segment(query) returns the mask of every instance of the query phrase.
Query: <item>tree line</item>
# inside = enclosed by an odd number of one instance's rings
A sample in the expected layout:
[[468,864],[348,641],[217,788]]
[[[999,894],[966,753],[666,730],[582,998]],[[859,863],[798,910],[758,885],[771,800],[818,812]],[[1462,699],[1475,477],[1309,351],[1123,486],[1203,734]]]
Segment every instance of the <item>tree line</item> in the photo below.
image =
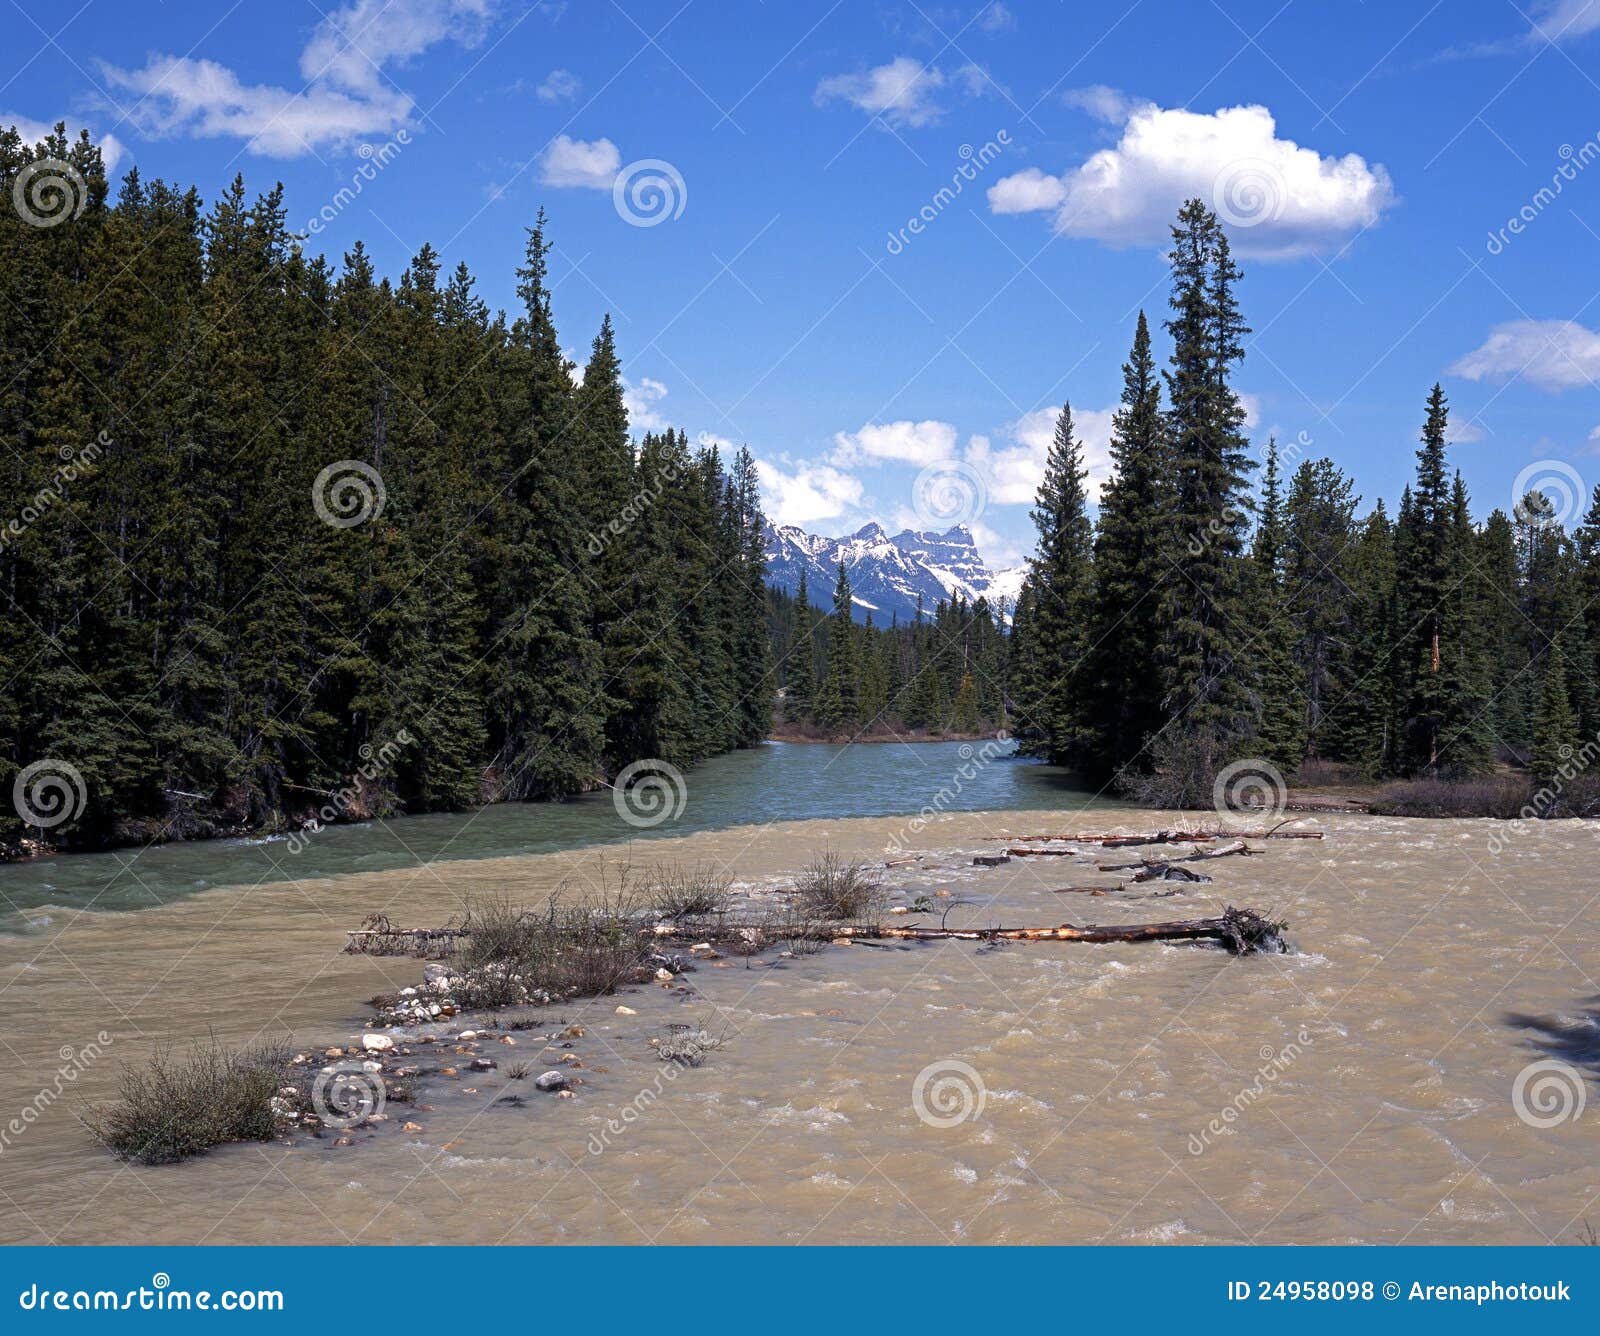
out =
[[843,739],[876,734],[978,734],[1006,727],[1008,663],[1002,609],[992,609],[985,598],[970,599],[960,594],[938,602],[929,616],[919,595],[915,621],[903,627],[895,616],[888,627],[873,626],[870,610],[864,625],[854,622],[849,574],[841,561],[829,613],[812,605],[804,571],[794,597],[774,586],[769,591],[770,620],[785,725],[801,734]]
[[[306,253],[287,223],[281,186],[251,198],[239,178],[207,209],[196,191],[128,172],[113,203],[98,147],[59,128],[40,146],[0,130],[0,186],[8,203],[50,165],[76,210],[41,224],[20,208],[0,211],[0,464],[15,511],[0,530],[0,681],[0,792],[21,791],[43,765],[69,768],[81,792],[54,834],[73,843],[279,825],[345,791],[357,812],[452,810],[491,800],[559,797],[591,788],[643,757],[681,766],[766,736],[772,693],[758,480],[748,449],[727,459],[671,430],[631,439],[613,330],[607,316],[580,371],[562,352],[552,314],[544,214],[527,233],[512,316],[489,310],[465,264],[446,272],[429,244],[391,281],[357,242],[338,265]],[[16,840],[28,825],[8,811],[0,839]]]
[[1288,778],[1321,762],[1367,777],[1470,778],[1507,765],[1528,769],[1535,783],[1559,786],[1575,750],[1600,730],[1600,492],[1570,535],[1541,491],[1475,523],[1462,476],[1447,463],[1448,404],[1435,384],[1424,407],[1414,475],[1392,519],[1379,499],[1363,514],[1353,480],[1329,458],[1296,458],[1286,481],[1277,442],[1268,442],[1259,488],[1234,378],[1248,332],[1237,303],[1240,274],[1218,218],[1199,201],[1189,201],[1172,229],[1168,364],[1158,369],[1146,315],[1139,315],[1110,441],[1111,469],[1091,523],[1083,451],[1068,404],[1060,415],[1033,513],[1038,539],[1009,643],[1013,730],[1025,749],[1148,800],[1208,804],[1214,779],[1235,760],[1264,760]]

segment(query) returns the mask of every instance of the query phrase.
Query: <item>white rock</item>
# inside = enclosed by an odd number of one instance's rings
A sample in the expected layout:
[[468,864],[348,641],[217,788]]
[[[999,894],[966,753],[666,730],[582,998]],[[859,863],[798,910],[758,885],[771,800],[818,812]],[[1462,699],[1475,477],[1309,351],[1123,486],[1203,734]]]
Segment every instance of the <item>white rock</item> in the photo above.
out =
[[363,1035],[363,1047],[368,1051],[385,1051],[392,1050],[395,1046],[394,1040],[390,1036],[378,1033],[368,1033]]
[[638,1014],[636,1010],[625,1005],[619,1005],[615,1008],[615,1014],[621,1015],[632,1016]]
[[656,970],[654,977],[659,982],[668,983],[672,981],[675,977],[671,971],[663,967]]
[[536,1087],[542,1091],[558,1091],[566,1088],[569,1083],[568,1077],[565,1073],[555,1070],[549,1070],[537,1077],[535,1081]]

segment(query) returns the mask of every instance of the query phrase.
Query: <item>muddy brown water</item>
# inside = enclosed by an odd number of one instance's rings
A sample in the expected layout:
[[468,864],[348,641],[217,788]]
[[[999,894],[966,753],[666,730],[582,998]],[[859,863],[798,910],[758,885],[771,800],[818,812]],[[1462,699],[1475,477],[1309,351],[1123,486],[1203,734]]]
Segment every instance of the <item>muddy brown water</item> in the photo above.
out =
[[[1316,817],[1326,840],[1266,842],[1258,856],[1201,865],[1216,881],[1166,897],[1053,895],[1052,887],[1115,880],[1079,859],[1026,859],[987,871],[969,865],[999,835],[1172,824],[1172,816],[1119,810],[971,813],[937,816],[910,841],[939,865],[893,870],[895,892],[954,891],[950,922],[1128,922],[1201,915],[1233,902],[1287,917],[1298,955],[1236,959],[1208,946],[948,943],[881,950],[855,946],[772,963],[708,962],[687,978],[692,996],[657,987],[551,1010],[549,1029],[579,1022],[583,1085],[567,1101],[525,1089],[521,1106],[507,1104],[509,1060],[538,1052],[529,1033],[493,1073],[441,1084],[430,1114],[408,1111],[341,1149],[329,1139],[228,1147],[177,1167],[121,1166],[92,1146],[73,1111],[114,1091],[118,1064],[211,1030],[228,1043],[287,1033],[300,1045],[346,1044],[361,1031],[368,995],[419,981],[419,962],[341,955],[345,931],[379,908],[398,922],[437,923],[474,892],[594,887],[623,860],[719,862],[751,888],[776,886],[824,845],[877,857],[907,830],[904,819],[829,820],[699,832],[680,839],[207,891],[142,912],[60,914],[35,935],[0,937],[0,1115],[12,1125],[0,1131],[0,1240],[71,1243],[557,1243],[1573,1242],[1600,1213],[1599,1106],[1556,1122],[1534,1091],[1531,1123],[1513,1105],[1519,1074],[1536,1060],[1570,1061],[1590,1095],[1599,1045],[1590,1011],[1600,965],[1594,825]],[[698,1069],[663,1069],[648,1042],[674,1023],[704,1024],[730,1041]],[[106,1052],[65,1083],[55,1073],[103,1030]]]

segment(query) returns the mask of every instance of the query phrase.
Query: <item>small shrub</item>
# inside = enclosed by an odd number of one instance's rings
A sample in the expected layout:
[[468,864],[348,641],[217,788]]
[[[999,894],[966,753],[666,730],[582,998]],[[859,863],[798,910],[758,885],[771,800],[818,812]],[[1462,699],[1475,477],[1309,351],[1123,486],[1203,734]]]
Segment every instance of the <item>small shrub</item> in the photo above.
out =
[[1471,780],[1414,779],[1387,784],[1368,806],[1373,814],[1429,818],[1478,817],[1513,819],[1519,816],[1532,797],[1531,787],[1526,780],[1505,777]]
[[713,1036],[703,1028],[685,1027],[677,1028],[656,1046],[657,1058],[662,1061],[689,1067],[699,1067],[709,1054],[725,1046],[727,1040],[725,1035]]
[[655,868],[647,882],[647,890],[653,910],[663,918],[718,915],[728,910],[731,878],[711,867],[685,867],[675,865]]
[[271,1140],[285,1126],[279,1090],[290,1077],[292,1049],[282,1044],[261,1045],[237,1051],[228,1050],[213,1038],[208,1044],[196,1045],[185,1059],[175,1058],[170,1048],[158,1049],[145,1067],[123,1069],[118,1101],[91,1109],[83,1119],[93,1135],[119,1158],[147,1165],[173,1163],[229,1142]]
[[881,873],[860,860],[848,860],[829,849],[810,864],[797,880],[796,888],[801,907],[815,916],[831,919],[866,921],[880,912],[885,901]]
[[640,917],[620,895],[598,905],[564,905],[551,898],[539,909],[520,909],[501,896],[470,905],[466,924],[473,930],[463,937],[456,964],[461,977],[451,986],[454,999],[465,1009],[495,1009],[528,1003],[605,994],[643,977],[645,956],[652,944],[643,934]]
[[509,1080],[519,1081],[528,1078],[531,1069],[528,1064],[519,1062],[511,1065],[507,1070],[506,1075]]

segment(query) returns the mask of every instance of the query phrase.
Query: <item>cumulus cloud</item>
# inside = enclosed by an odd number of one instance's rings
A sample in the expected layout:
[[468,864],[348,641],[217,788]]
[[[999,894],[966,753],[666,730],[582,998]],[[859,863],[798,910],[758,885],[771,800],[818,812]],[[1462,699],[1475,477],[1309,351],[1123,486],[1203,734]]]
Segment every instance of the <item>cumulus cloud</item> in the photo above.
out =
[[1452,373],[1476,381],[1498,381],[1521,377],[1543,390],[1554,392],[1594,385],[1600,380],[1600,333],[1572,321],[1522,319],[1496,325],[1482,345],[1459,359],[1447,369]]
[[840,432],[835,434],[832,462],[844,466],[860,462],[898,461],[923,466],[954,457],[956,450],[957,429],[950,423],[933,420],[917,421],[902,420],[883,424],[866,424],[854,433]]
[[993,213],[1053,212],[1056,231],[1118,247],[1137,245],[1166,246],[1170,222],[1185,199],[1200,196],[1218,212],[1239,254],[1270,260],[1288,259],[1334,248],[1359,229],[1374,224],[1395,199],[1388,171],[1352,153],[1335,158],[1278,137],[1272,113],[1258,105],[1223,108],[1209,115],[1145,104],[1130,107],[1117,145],[1098,151],[1080,166],[1054,177],[1033,168],[1003,179],[987,191]]
[[946,110],[940,97],[941,90],[953,89],[970,97],[980,96],[994,85],[986,69],[969,62],[949,72],[907,56],[898,56],[885,64],[860,72],[830,76],[820,81],[814,95],[818,106],[836,100],[845,102],[895,127],[916,128],[936,123]]
[[668,425],[667,420],[656,410],[669,391],[667,386],[659,380],[644,376],[636,383],[624,379],[623,392],[623,402],[628,414],[630,430],[638,432],[661,431]]
[[1068,90],[1062,96],[1062,101],[1067,105],[1084,111],[1098,119],[1111,124],[1122,125],[1127,121],[1135,108],[1150,104],[1102,83]]
[[492,16],[493,0],[354,0],[322,18],[300,54],[300,90],[274,85],[245,83],[232,69],[206,59],[153,54],[141,69],[128,69],[100,62],[107,84],[138,99],[124,114],[144,133],[156,136],[186,134],[195,138],[239,137],[251,153],[291,158],[326,146],[346,144],[366,136],[390,134],[408,121],[415,104],[411,96],[395,88],[383,67],[404,61],[447,39],[469,46],[480,41]]
[[540,178],[542,183],[554,187],[571,187],[610,190],[621,167],[621,157],[617,146],[606,137],[592,141],[577,140],[563,134],[556,137],[540,155]]
[[574,98],[582,86],[578,77],[568,70],[558,68],[552,71],[536,88],[536,96],[544,102],[553,103]]
[[774,524],[804,526],[839,518],[860,506],[864,492],[863,483],[851,474],[829,464],[802,461],[790,469],[762,460],[758,469],[763,496],[763,509]]
[[[1003,505],[1032,504],[1043,476],[1045,463],[1061,407],[1051,406],[1032,411],[1008,426],[999,445],[986,436],[974,435],[968,442],[965,459],[986,477],[991,502]],[[1085,410],[1073,409],[1074,430],[1082,444],[1089,499],[1098,501],[1099,491],[1111,473],[1110,438],[1114,409]]]
[[1012,30],[1016,27],[1016,17],[1006,5],[996,0],[985,8],[978,22],[979,27],[986,32],[996,32]]
[[[127,147],[113,134],[97,135],[92,128],[67,117],[61,117],[66,124],[66,133],[69,140],[75,140],[82,129],[88,128],[95,143],[100,148],[107,178],[115,180],[117,166],[127,154]],[[31,145],[41,142],[54,133],[54,122],[43,122],[12,113],[0,112],[0,127],[15,127],[25,143]]]

